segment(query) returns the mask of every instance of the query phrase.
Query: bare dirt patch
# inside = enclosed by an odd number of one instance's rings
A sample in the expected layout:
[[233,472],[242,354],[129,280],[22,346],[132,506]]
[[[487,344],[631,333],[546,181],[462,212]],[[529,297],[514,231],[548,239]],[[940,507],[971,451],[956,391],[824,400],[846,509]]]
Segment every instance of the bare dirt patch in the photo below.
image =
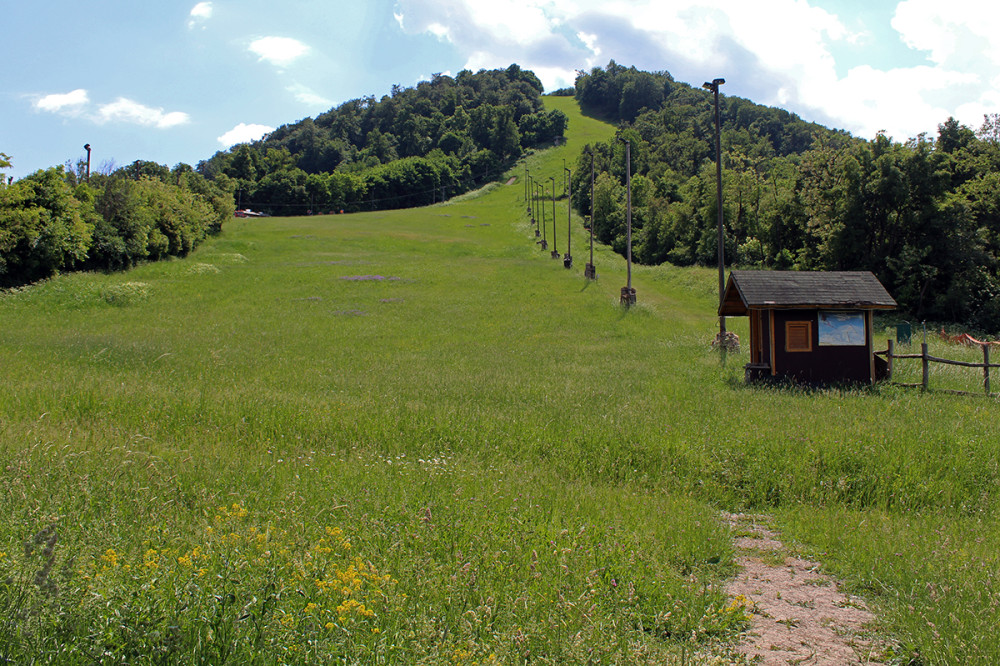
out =
[[751,627],[736,649],[755,663],[770,665],[805,664],[811,665],[878,664],[883,647],[871,635],[875,618],[861,599],[844,593],[837,579],[820,572],[819,563],[795,557],[787,553],[778,536],[764,524],[763,517],[745,514],[725,514],[736,535],[738,574],[727,586],[726,592],[735,599],[741,595],[752,604]]

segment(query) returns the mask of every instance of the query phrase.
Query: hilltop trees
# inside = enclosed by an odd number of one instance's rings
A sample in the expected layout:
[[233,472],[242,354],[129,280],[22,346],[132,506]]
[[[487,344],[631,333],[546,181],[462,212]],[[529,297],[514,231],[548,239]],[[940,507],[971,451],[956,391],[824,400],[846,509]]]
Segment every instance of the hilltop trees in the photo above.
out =
[[412,88],[394,86],[390,95],[351,100],[318,116],[280,127],[259,142],[240,145],[200,163],[197,170],[210,179],[224,174],[237,182],[237,195],[242,204],[279,214],[300,214],[315,210],[351,210],[407,207],[431,203],[467,190],[499,175],[503,168],[530,147],[552,142],[563,135],[567,118],[560,111],[544,112],[540,97],[543,87],[533,73],[512,65],[505,70],[462,71],[455,77],[438,74]]

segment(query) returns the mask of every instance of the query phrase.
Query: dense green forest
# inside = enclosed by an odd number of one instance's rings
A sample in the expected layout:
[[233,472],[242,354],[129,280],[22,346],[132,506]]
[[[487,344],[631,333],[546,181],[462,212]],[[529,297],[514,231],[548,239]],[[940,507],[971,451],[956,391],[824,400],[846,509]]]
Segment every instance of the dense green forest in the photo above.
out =
[[237,205],[275,214],[403,208],[431,204],[495,179],[530,147],[549,144],[563,136],[567,117],[559,111],[544,112],[541,96],[544,87],[533,73],[512,65],[504,70],[461,71],[455,78],[438,74],[412,88],[393,87],[390,95],[351,100],[318,116],[277,128],[260,141],[236,146],[198,164],[198,171],[210,179],[224,175],[237,181]]
[[[14,182],[0,181],[0,287],[22,286],[68,270],[116,270],[129,267],[140,261],[186,255],[209,234],[217,231],[233,214],[233,195],[227,182],[211,183],[187,165],[181,164],[172,169],[150,162],[139,161],[108,174],[95,174],[85,179],[82,172],[56,167],[40,171]],[[8,156],[0,154],[0,169],[10,165]]]
[[[784,110],[760,106],[738,97],[720,95],[726,258],[729,265],[778,269],[870,270],[878,276],[908,314],[918,319],[962,322],[991,334],[1000,331],[1000,128],[997,116],[987,117],[977,132],[949,118],[939,125],[936,137],[922,135],[900,144],[882,133],[868,141],[806,122]],[[669,73],[649,73],[612,63],[577,76],[575,94],[584,111],[620,123],[619,138],[631,142],[633,255],[640,263],[715,264],[717,224],[713,94],[673,80]],[[573,179],[574,205],[581,211],[590,212],[591,151],[596,174],[594,188],[594,227],[597,238],[623,252],[625,243],[625,150],[621,140],[587,147],[578,160]]]

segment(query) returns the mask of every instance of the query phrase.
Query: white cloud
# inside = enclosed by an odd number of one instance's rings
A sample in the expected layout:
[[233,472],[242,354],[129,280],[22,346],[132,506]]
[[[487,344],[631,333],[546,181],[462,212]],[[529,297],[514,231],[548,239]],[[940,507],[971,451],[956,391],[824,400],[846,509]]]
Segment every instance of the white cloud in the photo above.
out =
[[38,99],[33,103],[36,110],[74,115],[78,115],[89,102],[88,94],[86,90],[81,88],[62,94],[49,94]]
[[[611,60],[645,69],[666,70],[693,84],[718,75],[728,79],[727,93],[751,98],[758,103],[783,106],[805,117],[844,128],[868,138],[884,128],[899,141],[934,129],[950,115],[971,126],[979,126],[983,112],[996,111],[1000,97],[994,80],[1000,65],[1000,4],[975,0],[901,0],[890,25],[877,24],[862,10],[821,9],[807,0],[670,0],[499,0],[488,3],[477,0],[397,0],[396,19],[405,32],[429,35],[452,44],[465,59],[467,69],[505,67],[513,62],[535,72],[548,90],[573,83],[575,69],[588,69]],[[927,54],[929,64],[899,66],[884,59],[886,41],[898,37],[907,47]],[[870,53],[870,63],[845,72],[835,59],[842,52],[862,61]]]
[[203,23],[212,17],[213,11],[213,6],[211,2],[198,2],[190,11],[189,16],[189,20],[187,24],[189,29]]
[[897,7],[892,24],[906,44],[912,48],[929,52],[932,61],[941,65],[948,66],[978,63],[995,65],[1000,63],[1000,7],[994,3],[983,3],[977,0],[953,0],[945,4],[924,0],[903,0]]
[[293,94],[296,100],[306,105],[311,106],[330,108],[334,105],[334,102],[316,93],[311,89],[301,84],[293,84],[286,89]]
[[303,43],[293,38],[269,36],[254,40],[249,46],[249,50],[259,56],[260,60],[269,62],[274,65],[281,67],[289,65],[309,51],[309,47]]
[[173,112],[165,113],[162,108],[151,108],[124,97],[120,97],[112,103],[102,105],[98,108],[95,121],[102,124],[110,122],[129,123],[165,129],[190,122],[189,114],[182,112]]
[[85,89],[78,89],[64,94],[52,94],[41,97],[33,103],[36,110],[50,112],[72,117],[82,117],[99,124],[112,123],[128,123],[165,129],[188,123],[190,119],[189,114],[182,112],[166,112],[161,108],[148,107],[125,97],[119,97],[114,102],[98,105],[96,111],[92,109],[88,93]]
[[932,134],[937,125],[956,112],[935,101],[936,93],[971,82],[975,78],[967,74],[952,73],[928,66],[882,71],[866,65],[852,69],[829,93],[827,108],[835,116],[855,119],[857,133],[866,138],[872,138],[879,131],[885,130],[895,141],[905,141],[923,132]]
[[260,139],[266,134],[275,131],[273,127],[257,124],[248,124],[240,123],[232,129],[216,138],[223,147],[227,148],[240,143],[246,143]]

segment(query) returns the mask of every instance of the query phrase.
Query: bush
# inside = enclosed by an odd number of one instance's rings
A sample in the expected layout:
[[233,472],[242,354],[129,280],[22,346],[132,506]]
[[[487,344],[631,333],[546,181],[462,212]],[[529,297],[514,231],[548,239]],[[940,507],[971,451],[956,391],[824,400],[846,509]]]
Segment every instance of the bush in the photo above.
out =
[[143,260],[186,255],[210,233],[219,231],[234,209],[230,181],[223,178],[217,186],[191,170],[177,167],[173,173],[165,167],[153,168],[153,163],[140,163],[142,168],[126,167],[110,176],[96,175],[90,183],[69,186],[74,177],[59,167],[37,172],[15,183],[0,187],[0,286],[10,287],[36,282],[58,272],[83,268],[98,270],[118,270],[128,268]]

